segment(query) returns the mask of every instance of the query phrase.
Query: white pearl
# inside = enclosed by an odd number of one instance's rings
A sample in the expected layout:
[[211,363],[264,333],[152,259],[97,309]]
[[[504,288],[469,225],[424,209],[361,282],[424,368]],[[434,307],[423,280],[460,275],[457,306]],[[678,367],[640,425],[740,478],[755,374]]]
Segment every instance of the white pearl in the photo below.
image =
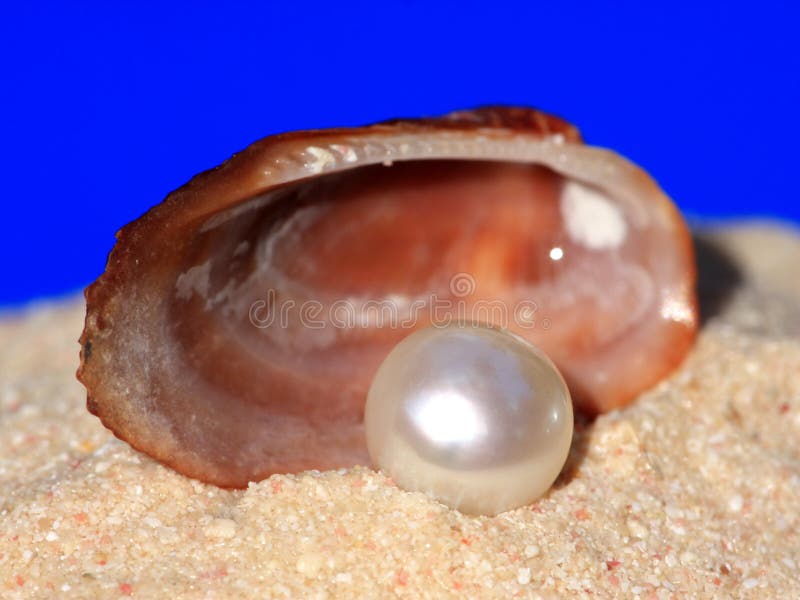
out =
[[566,461],[571,442],[573,426],[572,402],[563,378],[545,354],[521,338],[506,331],[459,322],[446,327],[430,326],[403,339],[389,354],[376,373],[367,398],[365,418],[367,444],[372,461],[406,490],[425,492],[446,505],[469,514],[492,515],[533,502],[549,489]]

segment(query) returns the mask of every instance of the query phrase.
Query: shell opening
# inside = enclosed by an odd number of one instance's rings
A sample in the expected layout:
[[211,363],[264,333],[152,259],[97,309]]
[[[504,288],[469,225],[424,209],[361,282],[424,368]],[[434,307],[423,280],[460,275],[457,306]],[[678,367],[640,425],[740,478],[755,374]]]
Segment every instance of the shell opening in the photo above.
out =
[[[563,366],[568,380],[581,368],[580,359],[615,343],[653,307],[659,291],[648,270],[657,250],[647,229],[630,225],[620,204],[603,192],[538,165],[477,161],[412,161],[366,166],[304,180],[251,200],[252,210],[238,205],[234,218],[220,219],[197,236],[175,285],[169,320],[174,338],[192,373],[203,373],[203,394],[224,396],[231,413],[251,423],[248,439],[284,438],[292,427],[299,439],[315,441],[308,451],[278,458],[281,470],[336,467],[365,461],[362,425],[364,400],[371,376],[391,347],[417,327],[463,317],[508,328],[539,345]],[[601,383],[604,375],[599,369],[593,376]],[[459,276],[467,288],[458,289]]]

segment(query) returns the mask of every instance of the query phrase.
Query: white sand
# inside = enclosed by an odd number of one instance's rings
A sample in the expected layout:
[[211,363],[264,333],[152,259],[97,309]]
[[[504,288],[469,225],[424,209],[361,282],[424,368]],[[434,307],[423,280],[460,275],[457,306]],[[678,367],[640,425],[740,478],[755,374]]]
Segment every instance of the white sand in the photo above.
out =
[[732,257],[737,269],[714,263],[702,273],[707,296],[725,297],[716,291],[737,284],[706,327],[684,368],[624,410],[605,415],[576,435],[569,464],[552,491],[536,504],[491,518],[468,518],[418,494],[406,493],[369,468],[273,477],[242,491],[226,491],[192,481],[163,467],[113,438],[85,408],[85,391],[74,379],[83,311],[80,301],[38,308],[0,323],[0,597],[299,597],[561,597],[712,597],[799,598],[800,588],[800,237],[764,227],[717,232],[717,244]]

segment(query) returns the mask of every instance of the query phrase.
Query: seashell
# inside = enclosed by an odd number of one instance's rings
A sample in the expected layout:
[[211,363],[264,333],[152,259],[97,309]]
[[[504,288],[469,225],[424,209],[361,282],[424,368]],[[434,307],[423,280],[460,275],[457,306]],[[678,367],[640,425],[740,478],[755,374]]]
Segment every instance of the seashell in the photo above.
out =
[[593,414],[622,406],[674,370],[692,345],[697,325],[693,248],[687,227],[675,206],[643,170],[609,150],[583,145],[577,129],[560,119],[529,108],[490,107],[431,119],[393,121],[365,127],[297,132],[264,138],[212,170],[199,175],[119,232],[104,274],[86,290],[87,311],[78,376],[88,390],[88,409],[122,440],[186,475],[223,486],[241,487],[274,473],[368,464],[362,414],[370,379],[391,348],[414,329],[460,315],[506,327],[545,350],[562,371],[578,409]]

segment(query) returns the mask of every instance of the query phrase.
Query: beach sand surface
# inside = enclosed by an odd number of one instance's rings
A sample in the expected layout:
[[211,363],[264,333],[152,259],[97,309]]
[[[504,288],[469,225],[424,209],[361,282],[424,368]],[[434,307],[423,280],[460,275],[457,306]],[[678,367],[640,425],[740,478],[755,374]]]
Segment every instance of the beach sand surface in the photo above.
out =
[[385,476],[368,468],[274,476],[240,491],[225,491],[181,476],[118,441],[85,409],[85,391],[75,379],[84,308],[81,300],[38,305],[0,319],[0,598],[385,598],[552,598],[672,598],[693,597],[800,598],[800,236],[789,229],[765,223],[705,230],[697,236],[705,323],[695,348],[679,370],[625,408],[578,425],[568,464],[550,492],[537,503],[490,518],[467,517],[417,493],[406,493]]

